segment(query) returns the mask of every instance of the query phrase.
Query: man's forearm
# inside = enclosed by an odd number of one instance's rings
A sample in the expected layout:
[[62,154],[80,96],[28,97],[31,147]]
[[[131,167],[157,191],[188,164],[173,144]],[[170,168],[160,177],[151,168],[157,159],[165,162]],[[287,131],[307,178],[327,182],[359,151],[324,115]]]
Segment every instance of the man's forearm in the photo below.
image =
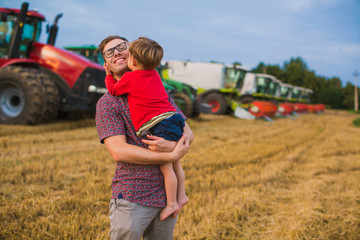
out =
[[174,162],[178,160],[176,155],[171,152],[156,152],[137,146],[126,143],[125,136],[118,136],[110,137],[104,140],[106,146],[112,157],[114,161],[135,164],[147,165],[152,164],[162,164],[172,162]]

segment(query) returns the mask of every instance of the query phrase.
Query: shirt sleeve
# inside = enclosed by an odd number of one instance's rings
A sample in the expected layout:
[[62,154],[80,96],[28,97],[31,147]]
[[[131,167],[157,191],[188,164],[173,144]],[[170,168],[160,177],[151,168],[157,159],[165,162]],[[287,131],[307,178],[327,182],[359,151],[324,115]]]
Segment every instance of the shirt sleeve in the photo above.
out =
[[116,96],[118,96],[129,93],[130,92],[130,88],[128,79],[130,78],[126,77],[126,74],[124,74],[122,78],[118,81],[114,79],[114,77],[110,74],[108,74],[105,79],[105,83],[106,87],[111,95]]
[[169,102],[175,107],[176,112],[180,114],[184,120],[187,120],[187,118],[182,112],[178,106],[176,104],[173,99],[170,95],[171,94],[168,94],[169,98]]
[[124,119],[120,117],[115,108],[116,105],[108,100],[111,100],[105,96],[109,93],[106,93],[103,97],[99,99],[96,109],[96,124],[97,130],[99,137],[100,142],[104,144],[104,139],[108,137],[120,135],[126,135]]

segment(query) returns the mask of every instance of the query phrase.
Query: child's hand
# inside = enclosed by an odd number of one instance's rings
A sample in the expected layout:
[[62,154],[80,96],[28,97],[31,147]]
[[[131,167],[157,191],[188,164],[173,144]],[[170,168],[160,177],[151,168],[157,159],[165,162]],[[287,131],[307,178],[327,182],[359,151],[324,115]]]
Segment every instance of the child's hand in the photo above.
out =
[[110,70],[107,63],[104,63],[103,66],[105,70],[107,76],[109,74],[113,75],[112,71],[110,71]]

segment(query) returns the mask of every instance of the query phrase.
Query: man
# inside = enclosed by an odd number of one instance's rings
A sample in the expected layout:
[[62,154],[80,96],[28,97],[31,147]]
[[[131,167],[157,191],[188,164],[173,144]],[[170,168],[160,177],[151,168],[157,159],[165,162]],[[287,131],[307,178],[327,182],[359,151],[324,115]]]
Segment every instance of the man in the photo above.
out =
[[[112,198],[110,204],[110,233],[111,239],[132,239],[140,240],[141,236],[146,240],[172,239],[176,218],[168,217],[164,221],[160,221],[159,215],[166,202],[163,177],[159,168],[159,164],[179,161],[185,155],[193,138],[192,131],[186,122],[184,129],[184,135],[177,143],[154,136],[148,136],[149,140],[142,140],[136,136],[136,132],[132,124],[126,95],[116,97],[106,93],[97,103],[96,123],[100,141],[105,144],[112,157],[116,161],[117,165],[112,183]],[[123,74],[129,71],[127,65],[128,53],[128,42],[125,38],[118,36],[109,36],[102,41],[99,46],[105,61],[104,65],[112,72],[115,79],[119,80]],[[170,98],[171,103],[175,105],[176,110],[186,119],[185,117]]]

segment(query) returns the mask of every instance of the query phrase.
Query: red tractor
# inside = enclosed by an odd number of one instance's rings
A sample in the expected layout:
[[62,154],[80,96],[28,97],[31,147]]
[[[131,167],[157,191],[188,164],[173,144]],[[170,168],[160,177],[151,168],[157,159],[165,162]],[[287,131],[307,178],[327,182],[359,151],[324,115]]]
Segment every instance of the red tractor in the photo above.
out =
[[48,39],[46,44],[39,42],[42,22],[46,20],[43,15],[35,11],[28,11],[28,5],[25,1],[19,9],[0,8],[0,124],[35,124],[51,122],[60,114],[71,116],[82,116],[94,113],[97,101],[106,90],[104,82],[105,74],[103,67],[67,50],[61,49],[54,46],[58,30],[57,23],[62,14],[57,15],[53,24],[49,29]]

